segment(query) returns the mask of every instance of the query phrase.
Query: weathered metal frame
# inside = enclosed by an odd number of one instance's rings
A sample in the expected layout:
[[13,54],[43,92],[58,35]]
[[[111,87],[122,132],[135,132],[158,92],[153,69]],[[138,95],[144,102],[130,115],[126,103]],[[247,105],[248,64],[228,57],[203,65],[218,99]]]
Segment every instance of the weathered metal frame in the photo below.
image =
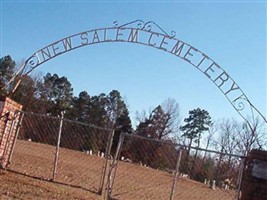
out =
[[[145,138],[141,136],[137,135],[130,135],[126,133],[121,133],[120,137],[114,157],[110,165],[107,175],[106,189],[104,197],[105,200],[108,200],[112,198],[112,193],[114,182],[116,178],[116,173],[117,171],[119,158],[122,150],[123,145],[125,138],[127,135],[132,137],[133,138],[137,138],[144,139],[150,141],[156,141],[155,139],[149,138]],[[240,199],[240,195],[242,180],[245,165],[244,165],[246,157],[244,156],[233,154],[223,153],[213,150],[205,149],[197,147],[191,147],[191,149],[203,151],[210,153],[213,153],[225,156],[229,156],[241,159],[240,163],[238,176],[237,179],[237,185],[236,194],[234,198],[238,200]],[[176,165],[174,172],[173,177],[172,187],[171,187],[169,199],[172,200],[174,199],[175,190],[177,185],[178,176],[180,172],[179,170],[181,161],[181,158],[184,150],[188,148],[188,147],[189,146],[176,144],[177,148],[177,152]],[[160,142],[167,143],[169,142],[163,141]]]
[[125,137],[125,133],[121,133],[119,140],[114,157],[111,164],[110,163],[110,168],[107,176],[106,188],[104,198],[105,200],[109,200],[111,197],[113,186],[115,179],[118,165],[118,161],[120,156],[123,144]]
[[104,187],[106,175],[108,172],[108,166],[109,160],[111,157],[111,155],[110,155],[113,142],[114,135],[115,131],[113,130],[112,130],[109,135],[107,144],[105,154],[105,162],[103,166],[102,172],[102,176],[100,180],[99,190],[99,194],[102,195]]
[[[33,71],[37,67],[53,58],[62,54],[81,47],[97,44],[111,42],[122,42],[139,44],[155,48],[172,54],[184,60],[196,68],[212,81],[223,94],[236,111],[248,124],[251,131],[256,118],[262,118],[265,124],[267,124],[265,116],[255,107],[244,93],[243,91],[222,67],[201,51],[185,42],[175,38],[176,33],[173,30],[170,35],[162,29],[159,25],[152,21],[146,22],[140,20],[136,20],[122,25],[119,25],[117,21],[113,22],[113,27],[95,29],[78,33],[64,38],[57,41],[37,51],[25,61],[21,67],[13,76],[4,88],[10,88],[10,85],[14,85],[11,88],[11,92],[14,92],[21,81],[22,77],[27,75]],[[148,40],[144,42],[138,39],[141,34],[148,35]],[[107,34],[113,31],[115,33],[115,37],[110,39]],[[73,46],[73,42],[77,37],[81,42]],[[129,31],[128,39],[123,38],[125,31]],[[10,84],[18,77],[19,77],[17,84]],[[90,42],[87,36],[92,33],[92,41]],[[169,47],[170,41],[171,42],[175,43],[170,50]],[[161,42],[155,42],[155,39],[159,39]],[[196,57],[201,58],[196,62]],[[204,66],[204,63],[208,64],[208,66]],[[61,50],[59,46],[59,45],[61,45]]]

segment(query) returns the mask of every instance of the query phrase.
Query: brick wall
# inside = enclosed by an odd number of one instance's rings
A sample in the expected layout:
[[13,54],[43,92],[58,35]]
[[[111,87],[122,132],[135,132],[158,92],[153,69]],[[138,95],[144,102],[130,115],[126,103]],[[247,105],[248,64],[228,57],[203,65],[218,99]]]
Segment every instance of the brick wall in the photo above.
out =
[[242,182],[242,186],[241,190],[242,194],[241,200],[267,200],[267,151],[256,150],[252,150],[247,158],[246,165]]
[[7,167],[9,158],[10,156],[11,150],[15,140],[15,135],[17,128],[18,123],[19,121],[19,117],[18,113],[16,113],[17,110],[21,110],[22,106],[11,99],[6,97],[1,97],[0,100],[0,167],[5,169]]

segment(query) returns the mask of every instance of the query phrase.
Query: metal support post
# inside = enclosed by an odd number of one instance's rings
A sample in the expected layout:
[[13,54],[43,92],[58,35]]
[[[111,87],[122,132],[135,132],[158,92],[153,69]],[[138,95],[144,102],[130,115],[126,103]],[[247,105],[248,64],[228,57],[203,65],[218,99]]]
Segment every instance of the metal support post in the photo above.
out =
[[180,162],[181,160],[182,152],[183,148],[179,148],[179,150],[177,158],[176,167],[174,176],[173,183],[170,195],[170,200],[173,200],[174,196],[173,198],[174,194],[174,191],[176,187],[177,181],[177,177],[179,173]]
[[108,162],[110,155],[111,150],[113,142],[113,139],[115,131],[113,129],[109,135],[107,146],[105,153],[105,163],[102,171],[102,175],[100,184],[99,189],[99,194],[101,195],[103,191],[104,184],[107,170]]
[[237,191],[235,192],[237,192],[236,199],[238,200],[242,197],[241,196],[240,194],[241,194],[240,190],[241,192],[241,187],[243,175],[245,166],[245,159],[247,158],[242,158],[239,171],[237,183],[238,185]]
[[[117,148],[112,162],[111,165],[108,175],[107,183],[106,185],[105,200],[109,200],[112,192],[114,182],[116,175],[117,167],[120,154],[122,149],[122,145],[124,141],[124,137],[125,137],[124,133],[121,133]],[[114,169],[114,173],[113,171]]]
[[62,129],[63,125],[64,111],[62,111],[61,114],[60,126],[59,127],[58,137],[56,149],[55,156],[54,166],[53,175],[53,181],[55,181],[57,170],[58,161],[59,153],[60,144]]

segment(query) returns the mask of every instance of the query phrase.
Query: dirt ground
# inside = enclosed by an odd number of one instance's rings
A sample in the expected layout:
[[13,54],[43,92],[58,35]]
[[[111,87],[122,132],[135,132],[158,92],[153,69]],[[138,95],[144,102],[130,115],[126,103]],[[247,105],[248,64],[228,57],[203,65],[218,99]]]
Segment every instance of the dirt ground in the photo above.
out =
[[81,189],[54,183],[42,180],[40,180],[8,171],[0,170],[0,199],[3,200],[96,200],[101,199],[97,194],[90,192]]
[[[95,155],[88,155],[85,153],[64,149],[60,149],[59,156],[59,160],[56,173],[53,174],[55,154],[55,148],[51,146],[27,141],[18,141],[14,153],[9,169],[13,171],[0,170],[0,200],[26,199],[33,200],[37,199],[52,200],[93,200],[104,199],[96,193],[101,189],[102,172],[106,160]],[[111,198],[121,200],[154,200],[169,199],[173,181],[173,177],[168,173],[130,163],[119,161]],[[212,190],[202,183],[197,182],[189,179],[179,178],[178,177],[174,195],[174,199],[185,200],[235,200],[235,192],[231,190],[222,190],[218,188]],[[51,181],[54,174],[56,183]]]

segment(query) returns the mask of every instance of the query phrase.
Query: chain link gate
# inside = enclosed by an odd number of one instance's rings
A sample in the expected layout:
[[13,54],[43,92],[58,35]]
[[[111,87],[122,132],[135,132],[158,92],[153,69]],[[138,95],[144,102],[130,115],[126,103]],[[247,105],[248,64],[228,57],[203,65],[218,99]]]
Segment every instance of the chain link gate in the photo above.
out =
[[[240,198],[240,191],[242,176],[244,168],[244,157],[228,154],[224,154],[210,150],[192,147],[193,152],[189,159],[187,159],[188,151],[188,146],[180,146],[170,141],[169,142],[140,137],[136,135],[122,134],[119,141],[116,152],[109,171],[105,196],[105,200],[114,199],[118,200],[123,199],[165,199],[177,199],[181,200],[196,199],[202,200],[206,199],[225,200],[236,200]],[[229,184],[225,179],[230,179]],[[194,168],[192,168],[192,162],[194,162]],[[231,165],[226,165],[230,162]]]
[[[179,172],[179,165],[182,153],[181,148],[176,144],[169,141],[155,140],[134,135],[126,134],[121,134],[115,155],[109,171],[105,197],[105,199],[168,199],[172,200],[174,195],[177,179]],[[160,195],[154,190],[160,190],[161,194]]]

